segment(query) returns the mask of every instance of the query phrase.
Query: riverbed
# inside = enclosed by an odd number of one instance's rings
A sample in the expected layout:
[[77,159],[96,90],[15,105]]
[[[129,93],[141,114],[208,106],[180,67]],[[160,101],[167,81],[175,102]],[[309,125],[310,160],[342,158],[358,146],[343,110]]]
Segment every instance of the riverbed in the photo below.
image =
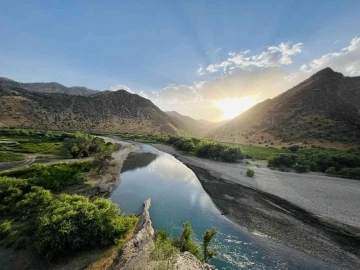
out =
[[195,173],[174,157],[146,144],[139,144],[142,149],[136,153],[130,154],[123,166],[121,174],[121,184],[111,193],[111,198],[114,202],[119,204],[123,212],[127,214],[140,212],[142,204],[148,197],[152,198],[152,205],[150,209],[151,218],[155,229],[164,229],[174,237],[178,237],[182,229],[182,224],[186,221],[190,221],[194,230],[195,240],[200,243],[203,232],[207,229],[214,227],[218,230],[215,245],[218,252],[216,257],[210,262],[219,269],[336,269],[306,254],[276,243],[264,235],[255,232],[251,233],[232,222],[218,210],[211,199],[205,191]]

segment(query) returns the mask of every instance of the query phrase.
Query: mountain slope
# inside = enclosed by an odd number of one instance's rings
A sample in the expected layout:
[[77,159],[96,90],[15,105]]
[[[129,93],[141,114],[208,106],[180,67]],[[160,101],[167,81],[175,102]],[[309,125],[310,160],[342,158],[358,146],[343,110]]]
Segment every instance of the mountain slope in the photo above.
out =
[[60,130],[75,130],[105,132],[123,132],[146,133],[164,133],[174,135],[190,135],[177,127],[178,123],[158,108],[150,101],[135,94],[129,93],[123,90],[101,92],[91,96],[85,96],[51,93],[52,94],[31,92],[19,87],[6,85],[5,88],[0,84],[0,127],[19,127],[38,128]]
[[65,94],[74,95],[89,96],[99,92],[100,91],[96,90],[89,89],[85,87],[76,86],[72,87],[67,87],[61,84],[55,82],[43,83],[23,83],[17,82],[7,78],[1,77],[0,78],[0,84],[3,88],[10,87],[19,87],[26,90],[33,92],[44,93],[61,93]]
[[247,111],[232,120],[228,123],[211,134],[210,138],[215,140],[239,142],[244,143],[269,144],[278,140],[289,142],[308,140],[324,140],[332,142],[353,143],[360,143],[360,77],[345,77],[340,73],[334,72],[331,68],[326,68],[311,76],[311,77],[275,98],[266,100],[256,105]]
[[175,111],[168,111],[164,113],[166,113],[175,120],[178,121],[180,127],[188,133],[194,136],[199,137],[203,136],[219,127],[227,122],[228,121],[214,122],[213,122],[205,120],[196,120],[188,116],[183,115]]

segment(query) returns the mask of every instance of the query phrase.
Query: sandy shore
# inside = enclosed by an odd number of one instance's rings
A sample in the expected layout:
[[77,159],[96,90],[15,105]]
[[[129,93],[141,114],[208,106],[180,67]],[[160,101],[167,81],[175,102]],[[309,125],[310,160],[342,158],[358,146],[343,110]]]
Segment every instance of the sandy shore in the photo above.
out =
[[[330,264],[346,269],[360,269],[360,209],[358,205],[360,201],[360,181],[338,178],[332,178],[317,174],[302,174],[273,171],[267,168],[263,162],[252,162],[252,165],[224,163],[188,156],[168,146],[155,144],[153,146],[160,150],[173,155],[194,171],[206,191],[220,210],[231,220],[250,231],[270,238],[285,245],[305,252]],[[255,178],[246,177],[246,169],[250,167],[255,170]]]

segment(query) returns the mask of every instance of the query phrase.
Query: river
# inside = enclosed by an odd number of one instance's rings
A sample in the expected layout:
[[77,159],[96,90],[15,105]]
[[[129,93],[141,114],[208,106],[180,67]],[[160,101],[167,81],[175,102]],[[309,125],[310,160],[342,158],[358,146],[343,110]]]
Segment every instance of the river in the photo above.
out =
[[141,212],[142,204],[149,196],[152,200],[150,213],[154,229],[163,229],[168,232],[174,237],[179,237],[182,230],[182,224],[186,221],[190,221],[197,241],[201,241],[202,234],[205,230],[213,227],[217,229],[216,240],[214,244],[218,253],[216,257],[209,262],[219,269],[330,269],[329,266],[301,252],[284,247],[272,241],[265,236],[251,233],[232,222],[220,213],[202,187],[195,174],[188,168],[174,157],[158,150],[148,144],[139,144],[142,149],[136,153],[130,154],[124,164],[121,174],[121,184],[113,191],[111,198],[115,203],[119,204],[122,211],[127,214]]

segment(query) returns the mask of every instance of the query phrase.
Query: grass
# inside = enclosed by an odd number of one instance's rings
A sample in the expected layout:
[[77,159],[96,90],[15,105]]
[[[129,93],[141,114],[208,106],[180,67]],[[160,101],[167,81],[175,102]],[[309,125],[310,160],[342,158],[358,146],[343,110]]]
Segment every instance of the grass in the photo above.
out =
[[23,155],[11,153],[5,152],[0,152],[0,162],[11,162],[18,161],[22,161],[26,158]]
[[12,150],[15,152],[31,153],[35,153],[44,152],[48,150],[49,150],[50,152],[51,148],[58,146],[58,143],[56,142],[23,142],[25,143],[20,143],[20,145]]
[[260,160],[265,160],[269,157],[275,154],[285,153],[287,152],[286,150],[269,147],[253,146],[249,145],[245,145],[233,143],[227,143],[225,144],[237,145],[241,148],[242,152],[246,154],[249,157],[254,158]]

